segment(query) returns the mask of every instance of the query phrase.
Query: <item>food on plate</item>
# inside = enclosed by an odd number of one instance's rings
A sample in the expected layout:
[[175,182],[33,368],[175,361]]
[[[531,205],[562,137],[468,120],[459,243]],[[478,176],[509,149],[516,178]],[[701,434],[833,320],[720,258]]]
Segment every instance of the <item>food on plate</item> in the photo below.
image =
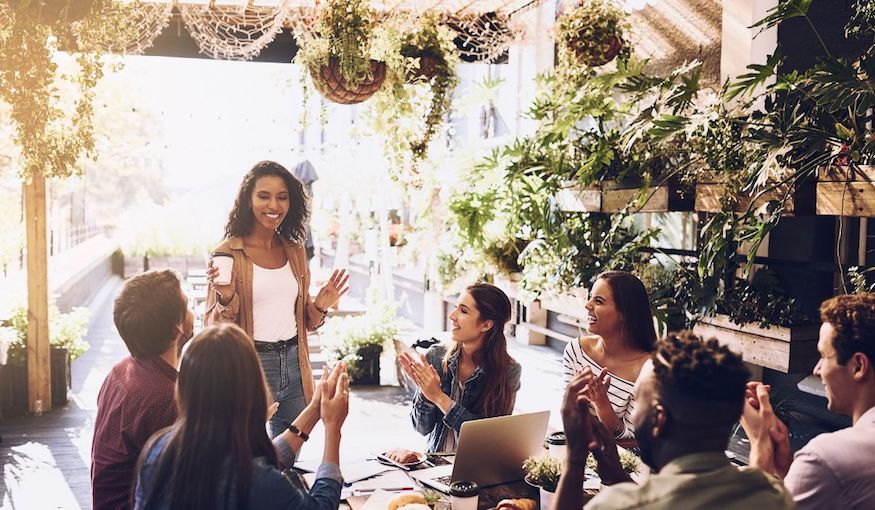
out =
[[529,499],[505,499],[500,501],[496,507],[496,510],[535,510],[538,506],[535,500]]
[[418,462],[422,460],[421,453],[407,449],[400,448],[390,450],[385,453],[385,456],[401,464],[409,464]]
[[422,494],[414,493],[403,493],[390,500],[387,510],[398,510],[405,506],[405,510],[416,510],[408,507],[412,505],[417,504],[425,506],[427,509],[427,502],[425,498]]
[[411,503],[398,508],[398,510],[432,510],[432,508],[425,504],[419,503]]

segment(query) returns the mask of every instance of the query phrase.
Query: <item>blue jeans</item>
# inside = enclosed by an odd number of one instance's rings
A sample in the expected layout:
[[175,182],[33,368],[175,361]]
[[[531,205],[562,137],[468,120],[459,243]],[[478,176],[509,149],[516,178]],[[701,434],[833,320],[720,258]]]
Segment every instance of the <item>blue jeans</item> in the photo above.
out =
[[270,436],[275,437],[283,432],[286,427],[283,422],[292,423],[295,419],[306,406],[299,363],[298,345],[294,345],[280,351],[257,352],[268,384],[275,402],[279,402],[279,408],[269,422]]

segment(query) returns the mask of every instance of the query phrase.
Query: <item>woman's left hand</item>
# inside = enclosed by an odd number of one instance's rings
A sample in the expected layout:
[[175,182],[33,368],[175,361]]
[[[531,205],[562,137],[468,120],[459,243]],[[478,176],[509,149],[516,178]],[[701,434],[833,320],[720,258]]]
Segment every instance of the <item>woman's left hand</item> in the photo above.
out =
[[433,403],[445,395],[441,389],[440,382],[440,378],[433,366],[429,363],[424,356],[420,355],[421,361],[415,359],[407,353],[402,353],[401,358],[403,365],[404,372],[412,379],[424,397]]
[[321,310],[327,310],[338,302],[339,298],[349,290],[347,283],[349,275],[345,269],[334,270],[329,280],[319,291],[313,303]]

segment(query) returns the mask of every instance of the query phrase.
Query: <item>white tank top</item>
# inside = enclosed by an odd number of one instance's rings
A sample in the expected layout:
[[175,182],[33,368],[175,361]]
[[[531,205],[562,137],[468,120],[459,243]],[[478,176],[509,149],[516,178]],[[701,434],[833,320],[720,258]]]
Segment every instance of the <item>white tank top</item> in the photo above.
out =
[[295,313],[295,307],[299,287],[290,265],[287,260],[283,267],[275,269],[265,269],[253,263],[253,336],[256,341],[267,342],[276,342],[290,339],[297,334],[297,327]]

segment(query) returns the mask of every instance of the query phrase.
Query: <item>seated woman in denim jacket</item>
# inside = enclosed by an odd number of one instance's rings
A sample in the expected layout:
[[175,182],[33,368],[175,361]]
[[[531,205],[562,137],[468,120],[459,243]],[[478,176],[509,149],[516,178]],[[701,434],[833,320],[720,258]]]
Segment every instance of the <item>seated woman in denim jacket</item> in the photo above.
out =
[[[136,472],[136,488],[131,506],[135,509],[279,509],[336,510],[339,504],[342,481],[339,465],[340,430],[348,412],[349,385],[344,365],[340,362],[329,376],[326,369],[315,388],[312,400],[288,428],[271,441],[266,431],[267,385],[253,343],[243,330],[232,322],[207,328],[190,342],[190,346],[181,360],[177,384],[179,417],[173,425],[154,434],[142,451]],[[295,454],[321,417],[325,427],[325,444],[322,464],[318,467],[316,480],[309,493],[295,486],[279,470],[291,466],[295,459]]]
[[401,353],[401,367],[417,386],[411,416],[415,429],[428,437],[428,451],[455,451],[461,426],[465,421],[512,414],[520,383],[521,367],[508,353],[504,328],[511,315],[511,303],[505,293],[493,285],[478,283],[469,287],[460,295],[455,308],[449,316],[452,323],[452,343],[449,347],[442,344],[435,345],[419,360],[407,353]]

